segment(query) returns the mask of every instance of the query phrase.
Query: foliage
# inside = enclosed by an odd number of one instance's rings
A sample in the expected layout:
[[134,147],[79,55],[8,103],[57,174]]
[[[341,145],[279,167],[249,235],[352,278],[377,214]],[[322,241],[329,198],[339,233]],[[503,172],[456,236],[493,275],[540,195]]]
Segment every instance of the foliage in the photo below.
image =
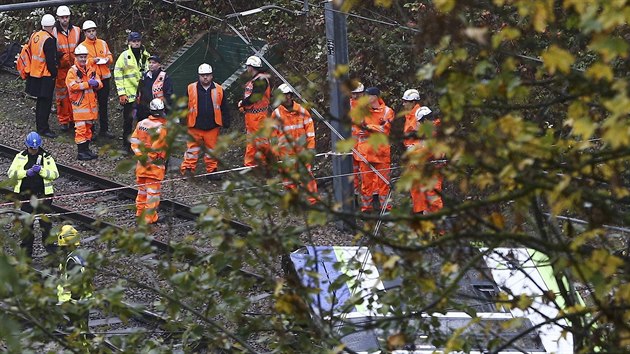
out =
[[[576,353],[630,351],[630,283],[627,233],[614,233],[608,225],[624,226],[629,223],[627,166],[630,152],[627,24],[630,11],[625,1],[539,0],[429,0],[423,1],[347,1],[345,10],[398,25],[392,26],[355,17],[348,18],[351,76],[384,89],[386,100],[399,112],[397,101],[406,87],[418,87],[424,94],[423,103],[439,111],[442,125],[436,137],[429,128],[423,130],[429,150],[450,160],[439,171],[447,179],[444,210],[428,215],[412,215],[406,202],[396,200],[393,214],[381,218],[387,225],[374,234],[377,215],[346,215],[326,197],[316,208],[306,205],[303,190],[288,193],[277,185],[283,177],[305,179],[307,174],[278,176],[279,165],[272,165],[265,176],[239,175],[222,185],[226,193],[214,200],[215,206],[198,205],[197,233],[179,243],[171,257],[139,261],[137,257],[150,252],[147,229],[140,228],[117,234],[104,232],[101,239],[119,252],[115,255],[92,254],[90,272],[70,278],[78,286],[100,271],[114,279],[83,304],[55,306],[56,275],[42,281],[26,266],[23,257],[0,255],[0,303],[11,326],[0,320],[0,339],[10,351],[38,350],[38,343],[58,341],[58,345],[75,351],[102,349],[103,337],[82,338],[78,330],[60,337],[52,335],[63,314],[87,307],[128,319],[132,313],[122,302],[124,291],[136,286],[156,295],[152,306],[167,318],[166,330],[176,334],[172,337],[128,336],[115,343],[132,351],[168,352],[181,343],[186,352],[208,347],[212,351],[342,352],[341,333],[335,326],[346,317],[312,316],[313,296],[319,287],[307,287],[281,269],[282,258],[300,246],[311,245],[317,228],[341,218],[354,225],[355,245],[369,245],[383,280],[402,279],[398,290],[378,293],[379,306],[370,301],[369,309],[389,315],[375,325],[387,335],[381,338],[383,347],[391,350],[407,347],[417,333],[428,333],[430,344],[449,352],[479,350],[470,330],[481,322],[477,305],[488,302],[495,308],[531,310],[539,298],[558,312],[547,322],[566,323],[563,335],[571,335]],[[274,42],[284,60],[281,69],[315,106],[326,105],[323,12],[316,6],[305,20],[280,11],[267,12],[240,27]],[[481,260],[498,248],[524,247],[542,252],[558,287],[539,296],[499,289],[488,298],[479,297],[462,301],[459,284],[468,271],[489,278]],[[150,14],[152,26],[142,26],[151,34],[172,28],[173,43],[180,43],[188,32],[206,26],[216,30],[225,28],[193,16],[180,9],[151,12],[152,2],[138,0],[99,14],[110,30],[124,14],[131,14],[136,24]],[[402,200],[413,181],[430,181],[437,170],[410,155],[404,162],[397,195]],[[442,331],[437,315],[453,309],[469,314],[470,321],[452,331]],[[158,284],[120,272],[126,256],[155,273]],[[511,346],[489,326],[482,329],[491,339],[484,348],[493,353]],[[253,230],[243,236],[227,225],[226,218],[246,220]],[[232,147],[237,134],[225,135],[215,153],[220,156]],[[264,277],[259,283],[238,269],[253,269]],[[189,255],[198,248],[213,250],[191,261]],[[235,11],[225,4],[211,10],[223,14]],[[248,2],[233,1],[237,12],[250,7]],[[304,164],[312,162],[312,155],[304,154],[299,160]],[[520,328],[517,320],[505,324],[505,329]],[[361,330],[347,322],[342,332]],[[358,305],[364,300],[354,296],[347,304]],[[261,302],[252,299],[262,292],[269,296]],[[399,147],[395,134],[389,142]],[[330,288],[343,286],[341,279]],[[360,269],[355,263],[347,271]],[[516,268],[515,275],[528,271]]]

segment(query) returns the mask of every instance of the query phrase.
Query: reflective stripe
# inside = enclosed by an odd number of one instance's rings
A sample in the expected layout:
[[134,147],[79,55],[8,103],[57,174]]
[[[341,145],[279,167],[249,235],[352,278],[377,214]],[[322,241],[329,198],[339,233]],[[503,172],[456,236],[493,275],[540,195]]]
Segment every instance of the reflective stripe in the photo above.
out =
[[267,107],[256,108],[252,109],[244,109],[245,113],[258,113],[265,112],[269,109],[268,105]]
[[36,61],[44,62],[46,61],[45,57],[42,57],[34,55],[33,54],[32,59],[38,60]]
[[[84,121],[75,121],[75,127],[79,127],[87,125],[86,124],[86,122]],[[76,113],[76,110],[75,111]]]
[[91,112],[91,110],[86,108],[77,108],[73,110],[73,113],[87,113]]
[[187,152],[197,152],[201,150],[201,148],[199,147],[192,147],[188,149],[187,148]]
[[146,195],[147,193],[146,191],[142,190],[138,190],[138,195]]
[[149,188],[147,188],[147,192],[150,193],[158,193],[159,191],[159,189]]
[[315,135],[315,133],[309,132],[307,133],[307,137],[314,137]]
[[140,139],[133,137],[129,139],[130,143],[139,144],[141,144],[142,141]]

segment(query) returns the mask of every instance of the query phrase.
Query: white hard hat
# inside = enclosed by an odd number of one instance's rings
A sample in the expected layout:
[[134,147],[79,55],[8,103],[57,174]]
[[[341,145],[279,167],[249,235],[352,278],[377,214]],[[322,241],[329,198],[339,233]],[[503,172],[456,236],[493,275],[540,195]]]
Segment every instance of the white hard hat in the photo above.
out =
[[59,16],[70,16],[70,9],[66,6],[65,5],[63,6],[58,7],[57,12],[56,10],[56,15]]
[[87,55],[89,54],[87,49],[84,45],[80,44],[75,48],[74,53],[76,55]]
[[86,30],[94,28],[98,28],[97,27],[94,21],[90,20],[88,20],[83,23],[82,30]]
[[293,92],[289,86],[289,85],[283,83],[277,88],[284,94],[288,94]]
[[420,100],[420,98],[419,91],[415,89],[409,89],[405,91],[402,98],[404,100],[411,101],[415,101]]
[[423,119],[426,116],[432,113],[432,112],[428,107],[424,106],[420,108],[415,112],[415,117],[417,121],[419,121]]
[[149,109],[153,111],[156,111],[163,110],[165,106],[164,105],[164,101],[160,98],[155,98],[150,102],[149,107]]
[[41,22],[41,26],[43,27],[47,27],[54,26],[55,22],[55,17],[49,14],[46,14],[42,17]]
[[260,58],[256,56],[250,56],[247,60],[245,64],[246,66],[248,65],[257,68],[261,68],[262,66],[262,62]]
[[204,63],[200,65],[198,69],[198,74],[212,74],[212,67],[208,64]]
[[361,93],[365,91],[364,85],[363,84],[359,82],[356,88],[351,91],[353,93]]

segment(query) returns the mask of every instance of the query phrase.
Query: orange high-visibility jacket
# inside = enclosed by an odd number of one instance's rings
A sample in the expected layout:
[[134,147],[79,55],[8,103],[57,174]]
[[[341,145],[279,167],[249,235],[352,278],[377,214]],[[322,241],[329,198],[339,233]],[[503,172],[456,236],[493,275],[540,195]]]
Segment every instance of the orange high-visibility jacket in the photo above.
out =
[[167,135],[166,122],[165,118],[151,116],[143,120],[138,123],[130,139],[131,147],[135,155],[139,157],[146,154],[147,158],[146,164],[138,161],[136,169],[136,177],[145,177],[163,180],[165,175],[166,153],[166,139]]
[[31,58],[29,75],[36,78],[47,77],[51,76],[51,73],[48,68],[46,62],[46,58],[44,52],[44,44],[47,39],[52,37],[51,34],[44,30],[40,30],[33,35],[29,43],[31,55]]
[[281,105],[273,111],[272,117],[274,121],[273,137],[277,137],[278,141],[279,153],[292,155],[301,151],[303,147],[310,149],[315,149],[315,131],[313,121],[309,112],[299,104],[294,102],[290,111],[283,105]]
[[[74,121],[81,121],[96,120],[98,117],[98,105],[95,90],[102,87],[103,85],[94,67],[87,67],[81,68],[77,63],[69,69],[66,79],[66,85],[68,88],[70,100],[72,104],[73,114]],[[95,78],[99,84],[97,88],[92,88],[88,83],[89,78]]]
[[[197,81],[188,85],[188,105],[187,126],[191,128],[195,127],[198,110],[198,102]],[[223,88],[218,83],[214,83],[215,88],[211,90],[211,98],[213,106],[214,115],[215,121],[219,126],[223,126],[221,107],[222,102],[223,98]]]
[[391,124],[394,118],[395,113],[390,107],[386,106],[383,100],[379,97],[379,107],[375,108],[369,107],[370,114],[364,117],[362,125],[365,129],[365,134],[359,138],[359,141],[357,147],[358,152],[366,158],[369,162],[382,163],[391,163],[390,150],[390,143],[380,144],[376,149],[369,144],[368,139],[372,134],[381,133],[389,136],[391,128]]
[[269,80],[270,76],[269,74],[262,73],[258,73],[250,80],[246,83],[245,88],[244,95],[244,99],[246,99],[252,95],[254,89],[255,81],[263,79],[267,82],[267,87],[264,93],[260,98],[256,97],[257,101],[249,105],[244,106],[245,113],[255,113],[268,112],[269,107],[271,99],[271,88]]
[[[87,38],[81,43],[87,48],[88,52],[88,66],[93,66],[96,68],[96,72],[100,78],[105,79],[110,78],[112,75],[111,71],[109,67],[113,60],[113,56],[107,44],[104,40],[96,38],[95,40],[91,40]],[[96,58],[107,58],[108,62],[105,64],[96,64]]]
[[[419,122],[415,116],[416,110],[420,109],[420,105],[416,104],[405,116],[405,122],[403,131],[404,135],[404,146],[409,147],[413,145],[420,143],[420,138],[415,136],[417,132],[419,127]],[[410,136],[414,134],[414,137]]]
[[68,69],[73,65],[75,61],[74,50],[78,46],[80,38],[81,31],[79,27],[75,26],[71,26],[68,30],[68,34],[67,35],[62,32],[59,32],[56,26],[53,29],[52,35],[57,39],[57,51],[62,54],[59,64],[59,69]]

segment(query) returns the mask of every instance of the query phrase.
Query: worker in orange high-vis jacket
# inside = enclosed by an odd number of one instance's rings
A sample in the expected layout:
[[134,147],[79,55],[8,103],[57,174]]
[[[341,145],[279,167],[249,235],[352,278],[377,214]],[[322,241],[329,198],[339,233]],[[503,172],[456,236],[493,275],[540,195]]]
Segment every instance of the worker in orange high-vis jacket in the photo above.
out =
[[155,98],[150,102],[149,107],[150,114],[147,119],[139,121],[135,129],[130,138],[131,148],[138,160],[136,167],[136,182],[138,186],[138,193],[136,199],[136,205],[137,209],[136,214],[140,221],[149,224],[156,223],[159,219],[157,209],[160,202],[161,184],[165,176],[167,159],[167,146],[166,141],[167,133],[165,113],[165,106],[163,100],[159,98]]
[[84,39],[83,33],[80,28],[71,24],[70,19],[70,9],[66,6],[59,6],[56,11],[57,21],[52,33],[57,40],[57,49],[59,61],[58,66],[58,72],[55,85],[55,90],[57,114],[58,121],[63,132],[69,131],[72,123],[72,109],[65,80],[69,69],[75,62],[74,52],[76,48]]
[[53,16],[49,14],[45,14],[41,20],[42,30],[38,31],[31,35],[28,45],[31,53],[28,77],[26,77],[25,93],[37,98],[35,110],[36,126],[37,131],[40,135],[51,138],[55,138],[56,134],[51,130],[48,122],[52,106],[55,83],[55,79],[58,71],[56,39],[52,36],[55,20]]
[[410,191],[413,207],[413,212],[424,214],[435,212],[443,209],[443,201],[441,196],[443,180],[443,176],[438,171],[440,164],[433,163],[436,157],[429,150],[426,143],[426,139],[421,139],[418,133],[424,123],[433,125],[433,135],[435,135],[436,131],[440,124],[440,120],[434,117],[433,112],[427,107],[418,104],[420,98],[417,90],[412,89],[406,91],[403,96],[403,106],[410,112],[405,115],[404,136],[404,144],[407,150],[404,157],[408,162],[408,167],[413,170],[429,171],[423,174],[429,178],[416,181],[411,186]]
[[92,140],[92,126],[98,117],[99,107],[97,100],[97,96],[95,91],[102,87],[102,82],[94,66],[87,65],[88,59],[88,49],[82,45],[78,45],[75,50],[75,64],[69,70],[66,78],[66,82],[73,111],[73,115],[75,130],[75,142],[77,145],[78,151],[77,160],[91,160],[97,158],[96,154],[90,151],[89,145]]
[[[373,210],[373,199],[377,196],[381,209],[385,203],[390,190],[390,170],[391,162],[389,142],[380,144],[374,148],[368,140],[373,134],[383,134],[389,136],[395,113],[390,107],[386,106],[384,102],[380,97],[380,90],[375,87],[370,87],[365,91],[368,96],[369,102],[369,112],[362,120],[360,127],[365,133],[359,137],[359,142],[357,146],[357,150],[369,163],[359,160],[360,173],[362,174],[361,191],[361,211],[366,212]],[[386,209],[390,210],[392,205],[388,203]],[[378,173],[374,172],[373,167]]]
[[82,43],[88,50],[88,66],[95,66],[96,73],[102,82],[102,86],[97,92],[99,111],[99,122],[100,126],[99,135],[111,139],[115,137],[109,130],[108,111],[108,101],[111,85],[111,81],[112,73],[109,67],[113,61],[113,57],[108,45],[104,40],[97,38],[97,27],[94,21],[89,20],[84,22],[82,28],[86,38]]
[[[355,151],[358,145],[359,138],[365,134],[358,124],[354,124],[354,117],[356,117],[359,122],[362,115],[360,111],[359,102],[360,98],[365,96],[365,87],[360,81],[355,88],[351,91],[350,102],[350,115],[353,119],[353,123],[351,127],[351,131],[352,137],[356,140]],[[361,176],[359,166],[359,160],[357,156],[354,156],[353,161],[353,182],[355,195],[360,195]],[[357,155],[354,152],[353,155]]]
[[[310,164],[305,164],[297,159],[296,156],[306,149],[315,151],[315,132],[314,123],[309,112],[294,100],[294,94],[290,87],[286,84],[279,85],[280,92],[284,95],[284,101],[273,112],[271,116],[273,120],[272,149],[274,153],[284,166],[293,165],[291,170],[282,169],[282,173],[286,175],[292,175],[302,178],[305,174],[299,172],[304,169],[308,174],[309,178],[306,188],[309,194],[308,198],[309,204],[314,204],[318,202],[317,191],[317,185],[312,173]],[[285,187],[290,190],[294,190],[298,187],[291,181],[297,178],[284,178]]]
[[[183,175],[194,175],[199,154],[203,145],[205,149],[204,160],[207,173],[217,172],[218,160],[211,155],[218,139],[220,128],[229,128],[231,119],[224,95],[223,87],[213,81],[212,68],[209,64],[204,63],[199,66],[198,70],[199,80],[188,85],[187,91],[188,101],[187,128],[191,139],[187,144],[187,148],[180,170]],[[215,173],[207,175],[207,180],[220,180],[221,176]]]
[[262,60],[256,56],[250,56],[246,62],[247,72],[251,79],[246,83],[243,100],[239,101],[238,106],[240,111],[244,112],[245,118],[244,117],[247,137],[247,142],[244,159],[244,166],[255,166],[259,162],[264,162],[266,154],[269,154],[269,143],[267,139],[257,136],[264,120],[269,116],[271,95],[270,75],[265,72],[262,65]]

